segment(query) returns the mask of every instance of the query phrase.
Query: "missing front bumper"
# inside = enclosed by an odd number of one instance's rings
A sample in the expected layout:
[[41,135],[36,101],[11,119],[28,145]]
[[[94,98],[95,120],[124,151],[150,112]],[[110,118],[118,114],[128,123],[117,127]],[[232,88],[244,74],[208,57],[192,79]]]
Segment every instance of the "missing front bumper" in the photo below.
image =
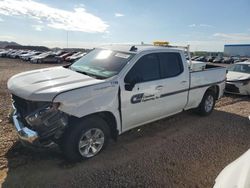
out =
[[[18,134],[18,136],[23,145],[27,146],[36,147],[50,147],[52,142],[53,144],[55,140],[56,140],[60,138],[63,133],[63,131],[68,121],[68,117],[67,115],[63,113],[58,111],[55,113],[49,112],[46,117],[40,117],[40,118],[37,125],[35,124],[27,126],[25,121],[27,121],[21,115],[15,106],[15,103],[12,104],[13,108],[13,113],[12,117],[14,126]],[[32,127],[33,125],[34,129],[30,127]]]
[[19,120],[20,116],[16,111],[16,109],[13,115],[13,123],[16,130],[18,134],[19,139],[24,143],[33,144],[35,144],[39,145],[38,133],[37,132],[30,129],[24,126],[24,124]]

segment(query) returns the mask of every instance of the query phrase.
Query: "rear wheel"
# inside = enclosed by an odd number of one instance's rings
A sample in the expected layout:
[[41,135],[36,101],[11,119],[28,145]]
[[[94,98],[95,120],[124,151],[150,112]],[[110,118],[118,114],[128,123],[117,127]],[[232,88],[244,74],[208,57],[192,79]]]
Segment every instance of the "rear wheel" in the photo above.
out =
[[213,110],[215,105],[215,93],[212,91],[208,90],[204,95],[202,100],[199,106],[196,110],[196,111],[199,115],[206,116],[212,113]]
[[86,159],[91,158],[95,156],[101,152],[106,146],[108,142],[110,135],[110,131],[108,125],[105,120],[97,116],[93,116],[93,117],[81,120],[67,130],[63,138],[63,140],[61,144],[61,148],[66,158],[71,161],[79,161],[83,159]]

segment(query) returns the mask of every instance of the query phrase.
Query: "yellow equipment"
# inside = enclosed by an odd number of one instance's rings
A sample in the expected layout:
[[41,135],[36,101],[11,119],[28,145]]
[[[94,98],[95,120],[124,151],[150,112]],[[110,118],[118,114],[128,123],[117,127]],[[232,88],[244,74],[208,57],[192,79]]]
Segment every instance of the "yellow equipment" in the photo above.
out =
[[169,46],[169,42],[165,41],[155,41],[153,42],[154,46]]

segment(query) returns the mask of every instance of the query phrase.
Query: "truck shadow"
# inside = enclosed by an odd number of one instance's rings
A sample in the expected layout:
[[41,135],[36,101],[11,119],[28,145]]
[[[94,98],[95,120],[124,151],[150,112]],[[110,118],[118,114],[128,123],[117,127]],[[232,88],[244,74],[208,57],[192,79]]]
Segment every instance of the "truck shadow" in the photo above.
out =
[[[197,148],[202,151],[211,150],[210,154],[212,158],[219,158],[219,160],[210,163],[216,169],[212,180],[225,165],[240,155],[250,147],[250,121],[245,117],[223,111],[215,110],[211,116],[205,117],[200,117],[188,111],[156,122],[145,125],[127,132],[120,136],[117,142],[111,141],[110,145],[100,154],[92,159],[73,164],[65,162],[59,149],[56,147],[44,150],[35,150],[23,147],[20,142],[17,142],[10,148],[5,157],[8,162],[8,170],[2,186],[3,188],[16,187],[44,187],[48,186],[59,187],[65,187],[70,186],[72,182],[79,186],[78,182],[83,182],[79,179],[85,179],[85,185],[81,184],[82,187],[94,187],[106,181],[112,181],[108,179],[99,179],[98,174],[113,169],[118,170],[121,175],[124,169],[127,169],[127,165],[141,158],[149,159],[155,155],[142,155],[151,150],[157,152],[169,159],[176,166],[184,165],[179,160],[180,155],[185,152],[185,144],[196,145],[191,152],[197,152]],[[170,151],[175,150],[179,150],[178,155],[172,156],[171,152],[162,153],[162,151],[157,149],[159,145],[163,145]],[[213,141],[222,146],[227,146],[231,144],[232,148],[226,148],[231,155],[224,155],[223,147],[213,147]],[[193,160],[207,160],[207,158],[203,159],[197,153]],[[192,171],[186,171],[184,167],[182,173],[188,177]],[[173,179],[169,179],[170,182],[177,181]],[[217,161],[222,161],[218,165]],[[152,165],[152,169],[157,168]],[[87,178],[91,175],[91,180]],[[205,164],[209,161],[203,161]],[[112,178],[121,178],[117,176]],[[202,169],[206,172],[206,168]],[[223,156],[223,161],[220,157]]]

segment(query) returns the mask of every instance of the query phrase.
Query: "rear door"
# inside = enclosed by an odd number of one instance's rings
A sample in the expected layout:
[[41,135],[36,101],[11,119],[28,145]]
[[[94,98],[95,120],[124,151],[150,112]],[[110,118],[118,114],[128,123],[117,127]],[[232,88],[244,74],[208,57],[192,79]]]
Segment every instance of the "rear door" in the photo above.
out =
[[161,92],[159,101],[160,109],[159,113],[162,117],[163,116],[174,114],[179,112],[182,111],[187,103],[188,92],[189,86],[189,71],[187,67],[183,64],[183,60],[179,52],[163,52],[157,54],[160,62],[160,67],[161,79],[158,84],[161,88]]

